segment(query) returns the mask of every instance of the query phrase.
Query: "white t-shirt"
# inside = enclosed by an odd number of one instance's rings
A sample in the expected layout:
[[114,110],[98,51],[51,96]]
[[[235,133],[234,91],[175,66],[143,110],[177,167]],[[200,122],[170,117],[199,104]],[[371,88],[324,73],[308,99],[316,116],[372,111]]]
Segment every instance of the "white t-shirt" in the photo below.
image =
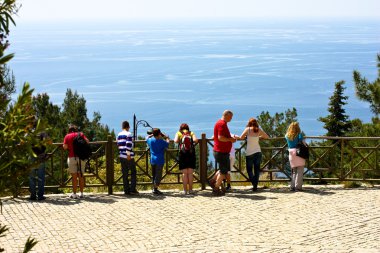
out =
[[247,139],[246,157],[254,154],[258,152],[261,152],[261,149],[259,143],[259,136],[249,136],[248,134]]

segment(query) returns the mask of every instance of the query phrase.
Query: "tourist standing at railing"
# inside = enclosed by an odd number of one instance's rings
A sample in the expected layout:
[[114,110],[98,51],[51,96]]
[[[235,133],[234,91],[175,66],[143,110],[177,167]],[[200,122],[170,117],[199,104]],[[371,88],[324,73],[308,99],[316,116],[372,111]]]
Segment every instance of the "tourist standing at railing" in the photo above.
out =
[[168,147],[170,141],[169,137],[161,133],[160,129],[154,127],[151,137],[147,138],[147,143],[150,149],[150,161],[152,168],[152,172],[153,194],[157,195],[161,195],[162,193],[158,188],[160,184],[162,176],[162,172],[164,165],[165,161],[164,157],[165,151]]
[[230,167],[230,161],[229,157],[232,146],[232,143],[236,142],[236,139],[231,136],[227,123],[231,121],[233,116],[232,111],[226,110],[223,113],[222,118],[217,121],[214,127],[214,145],[213,152],[215,160],[219,166],[219,173],[217,176],[215,185],[213,189],[213,194],[218,196],[223,194],[219,187],[221,186],[223,180],[225,179]]
[[198,142],[198,141],[194,133],[189,130],[188,124],[184,123],[180,125],[179,131],[176,134],[174,140],[175,143],[178,143],[179,151],[178,150],[179,165],[179,169],[181,170],[183,178],[183,194],[193,194],[193,172],[195,168],[196,164],[196,157],[194,144]]
[[[84,198],[83,192],[84,188],[84,178],[83,174],[85,170],[86,161],[80,159],[75,155],[74,150],[73,144],[74,138],[78,135],[78,131],[77,126],[73,125],[69,125],[69,133],[64,137],[63,148],[69,152],[67,161],[68,165],[68,170],[72,177],[72,181],[73,193],[69,197],[74,199],[78,198],[77,192],[78,178],[79,182],[80,193],[79,198]],[[85,139],[87,143],[89,142],[86,136],[82,133],[79,134]]]
[[[129,132],[130,126],[128,121],[122,121],[122,131],[118,133],[117,139],[117,143],[119,151],[119,157],[121,165],[123,184],[124,195],[134,194],[138,194],[138,191],[136,189],[136,167],[134,158],[133,143],[133,136],[131,132]],[[128,178],[130,172],[131,184],[129,184],[129,180]]]
[[285,136],[288,146],[289,150],[289,160],[291,168],[291,191],[302,191],[303,177],[305,163],[305,159],[302,158],[296,155],[296,147],[299,142],[305,142],[298,122],[292,122],[289,126],[287,132]]
[[260,139],[268,139],[269,137],[259,126],[257,120],[254,118],[250,118],[246,127],[240,137],[240,139],[247,139],[246,154],[246,168],[248,175],[253,187],[251,191],[257,191],[260,173],[260,166],[262,159],[262,155],[261,148],[259,142]]
[[[48,137],[47,133],[41,131],[38,136],[39,143],[31,148],[36,156],[30,159],[36,166],[32,168],[29,177],[29,190],[31,194],[30,196],[30,200],[44,200],[47,198],[44,196],[45,176],[45,172],[46,164],[45,160],[47,156],[46,151],[46,147],[43,142],[51,144],[51,140]],[[38,187],[38,193],[36,190],[36,184]],[[36,183],[37,180],[37,185]]]
[[[225,181],[227,185],[224,190],[227,191],[231,191],[231,171],[235,170],[234,169],[235,159],[235,151],[234,144],[232,144],[230,154],[229,152],[230,166],[228,173],[227,171],[226,177],[223,181],[225,184]],[[221,171],[217,170],[213,177],[209,180],[209,184],[213,189],[215,186],[216,180]],[[236,139],[240,138],[236,135],[235,134],[231,134],[232,137]],[[223,183],[221,186],[223,191]],[[213,139],[214,137],[212,136],[211,138]]]

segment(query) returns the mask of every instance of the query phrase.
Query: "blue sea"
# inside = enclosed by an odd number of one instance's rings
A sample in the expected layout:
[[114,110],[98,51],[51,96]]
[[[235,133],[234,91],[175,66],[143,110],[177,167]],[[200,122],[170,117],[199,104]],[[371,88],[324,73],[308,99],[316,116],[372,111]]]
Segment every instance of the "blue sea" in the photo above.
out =
[[[346,112],[352,119],[357,117],[368,123],[372,116],[368,104],[356,99],[352,76],[353,70],[358,70],[372,82],[377,76],[376,56],[380,51],[380,20],[196,20],[140,21],[136,20],[116,23],[92,23],[20,24],[11,31],[9,52],[15,52],[15,57],[10,64],[20,88],[25,81],[29,82],[37,93],[47,93],[54,104],[62,105],[67,88],[75,90],[86,99],[89,119],[96,110],[101,113],[103,123],[118,131],[123,120],[132,121],[134,115],[149,122],[153,127],[158,127],[173,137],[180,124],[186,121],[199,137],[202,132],[211,137],[214,123],[225,109],[234,111],[234,117],[230,125],[231,132],[240,134],[249,118],[258,116],[262,111],[268,111],[272,114],[296,107],[301,127],[307,135],[322,135],[326,133],[321,123],[317,119],[328,114],[327,110],[329,98],[333,94],[335,81],[346,80],[345,95],[349,96]],[[139,134],[144,135],[146,129],[139,127]]]

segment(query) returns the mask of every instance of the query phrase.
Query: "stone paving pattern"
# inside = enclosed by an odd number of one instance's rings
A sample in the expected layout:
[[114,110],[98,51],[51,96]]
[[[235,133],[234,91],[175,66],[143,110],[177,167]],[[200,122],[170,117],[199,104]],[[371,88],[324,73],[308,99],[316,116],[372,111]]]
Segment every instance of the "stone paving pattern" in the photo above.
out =
[[0,237],[0,247],[5,248],[5,252],[22,252],[24,243],[30,235],[39,241],[32,252],[256,252],[380,252],[380,186],[345,189],[340,186],[307,186],[303,192],[291,192],[286,188],[265,189],[253,194],[248,188],[239,188],[221,197],[213,197],[210,190],[200,191],[194,196],[181,195],[177,190],[166,191],[164,196],[154,196],[149,192],[141,192],[139,196],[125,196],[120,193],[113,195],[88,193],[84,199],[77,200],[69,199],[68,194],[48,195],[45,201],[29,201],[26,197],[15,199],[3,199],[3,209],[0,219],[1,224],[10,227],[5,237]]

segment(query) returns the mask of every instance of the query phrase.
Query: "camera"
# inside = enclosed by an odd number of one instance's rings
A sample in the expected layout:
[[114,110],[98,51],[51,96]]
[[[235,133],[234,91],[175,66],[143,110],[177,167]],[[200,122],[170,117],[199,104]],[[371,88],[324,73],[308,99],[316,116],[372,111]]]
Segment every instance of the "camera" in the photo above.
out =
[[154,128],[152,129],[147,131],[148,137],[149,138],[153,136],[160,137],[165,138],[163,139],[169,138],[168,135],[164,134],[166,133],[160,132],[162,131],[158,128]]
[[166,134],[161,132],[160,135],[161,137],[165,139],[168,138],[169,138],[167,134],[166,136]]

